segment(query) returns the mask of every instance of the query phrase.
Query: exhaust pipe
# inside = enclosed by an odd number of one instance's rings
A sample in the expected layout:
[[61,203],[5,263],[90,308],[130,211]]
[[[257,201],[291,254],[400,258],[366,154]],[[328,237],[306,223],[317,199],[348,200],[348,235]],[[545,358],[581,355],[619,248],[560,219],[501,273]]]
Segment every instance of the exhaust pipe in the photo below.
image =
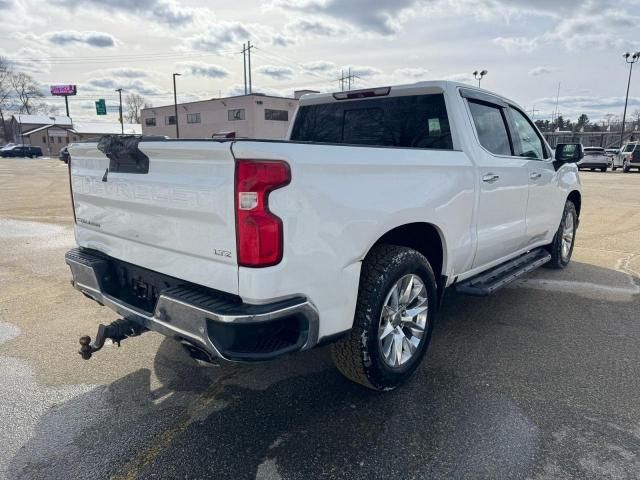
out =
[[137,336],[148,330],[138,323],[128,319],[118,319],[108,325],[100,324],[94,342],[91,344],[91,337],[87,336],[83,336],[79,339],[80,347],[79,353],[84,360],[90,359],[94,353],[98,351],[103,347],[106,340],[110,339],[119,346],[121,341],[127,338]]

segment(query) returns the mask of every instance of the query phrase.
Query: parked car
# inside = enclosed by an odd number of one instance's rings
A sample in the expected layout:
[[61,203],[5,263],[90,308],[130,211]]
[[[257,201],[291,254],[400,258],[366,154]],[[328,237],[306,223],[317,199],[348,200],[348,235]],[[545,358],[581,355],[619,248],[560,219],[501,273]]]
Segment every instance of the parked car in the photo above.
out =
[[609,160],[609,164],[608,162],[609,167],[613,168],[613,161],[619,150],[618,148],[608,148],[610,149],[605,149],[605,153]]
[[584,158],[577,163],[578,170],[585,169],[589,169],[593,172],[597,169],[605,173],[609,164],[609,160],[605,152],[605,149],[601,147],[584,147]]
[[0,151],[0,155],[3,157],[24,157],[33,158],[42,156],[42,151],[40,147],[36,147],[27,145],[15,145],[15,146],[4,148]]
[[70,156],[68,150],[68,146],[64,146],[60,151],[58,156],[60,161],[63,161],[65,164],[68,163]]
[[576,164],[582,157],[581,144],[560,144],[554,153],[522,108],[510,100],[487,91],[451,82],[425,82],[412,85],[303,96],[287,140],[150,140],[115,136],[71,146],[70,178],[77,246],[66,254],[76,290],[119,313],[124,318],[99,327],[96,338],[81,337],[81,356],[88,360],[109,339],[118,342],[151,329],[178,340],[197,361],[263,361],[329,343],[338,369],[349,379],[376,390],[392,390],[411,375],[425,355],[445,288],[454,288],[462,294],[485,296],[543,264],[560,270],[570,263],[581,209],[581,186]]
[[640,142],[630,142],[623,145],[623,146],[615,157],[612,169],[615,171],[618,168],[622,168],[624,172],[628,172],[631,168],[635,168],[632,161],[633,152],[640,149]]

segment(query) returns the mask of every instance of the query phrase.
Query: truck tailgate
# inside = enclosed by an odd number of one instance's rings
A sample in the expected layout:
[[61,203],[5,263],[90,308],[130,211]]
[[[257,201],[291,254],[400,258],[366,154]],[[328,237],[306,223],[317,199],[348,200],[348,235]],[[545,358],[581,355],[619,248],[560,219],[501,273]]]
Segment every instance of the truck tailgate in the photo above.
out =
[[69,148],[71,159],[71,178],[76,218],[76,239],[79,246],[94,249],[121,260],[191,282],[234,294],[238,293],[238,269],[236,259],[234,192],[234,177],[235,165],[229,143],[210,141],[142,141],[137,148],[148,157],[148,172],[130,173],[131,169],[124,168],[113,162],[99,150],[97,143],[76,144]]

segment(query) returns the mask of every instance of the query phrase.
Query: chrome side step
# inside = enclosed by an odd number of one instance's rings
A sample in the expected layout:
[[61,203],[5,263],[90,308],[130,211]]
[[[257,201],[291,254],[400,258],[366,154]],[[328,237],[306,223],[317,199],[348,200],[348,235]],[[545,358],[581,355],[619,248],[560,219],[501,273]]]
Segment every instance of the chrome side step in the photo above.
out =
[[551,256],[545,248],[539,248],[499,265],[496,267],[457,284],[455,288],[458,293],[475,296],[488,296],[523,275],[543,265],[551,260]]

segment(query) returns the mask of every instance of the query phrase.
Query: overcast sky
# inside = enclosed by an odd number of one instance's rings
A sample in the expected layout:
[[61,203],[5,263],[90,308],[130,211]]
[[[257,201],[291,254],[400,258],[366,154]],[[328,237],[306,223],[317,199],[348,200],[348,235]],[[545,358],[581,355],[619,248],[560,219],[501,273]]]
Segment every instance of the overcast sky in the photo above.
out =
[[[171,72],[183,73],[178,79],[179,101],[239,94],[243,89],[241,45],[249,39],[256,47],[252,55],[254,91],[291,96],[294,89],[307,88],[329,91],[337,90],[340,71],[349,67],[361,78],[354,80],[356,88],[438,79],[473,82],[471,72],[477,69],[489,70],[482,86],[515,100],[538,118],[551,116],[560,82],[559,109],[564,116],[574,117],[582,111],[597,119],[608,113],[622,115],[628,68],[621,53],[640,49],[640,0],[573,1],[569,0],[270,0],[200,1],[146,0],[0,0],[0,14],[3,21],[0,54],[14,61],[18,69],[29,70],[42,85],[77,83],[79,96],[71,99],[71,115],[95,120],[93,100],[106,97],[108,104],[116,105],[115,87],[142,94],[154,105],[172,104]],[[640,63],[631,85],[630,112],[640,108]],[[51,99],[59,103],[63,112],[63,99]]]

